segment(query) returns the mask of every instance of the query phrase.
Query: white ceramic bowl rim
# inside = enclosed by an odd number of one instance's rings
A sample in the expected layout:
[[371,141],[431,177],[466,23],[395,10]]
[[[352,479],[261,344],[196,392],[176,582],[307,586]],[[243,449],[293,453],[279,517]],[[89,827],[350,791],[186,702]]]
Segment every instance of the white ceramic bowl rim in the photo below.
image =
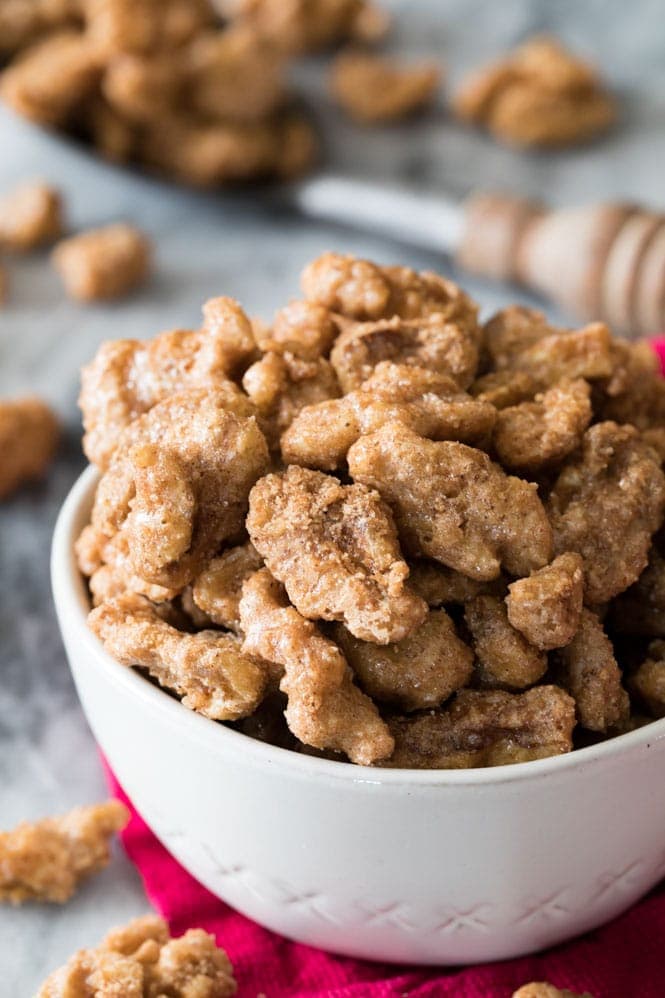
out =
[[254,739],[225,725],[211,720],[185,707],[177,700],[133,670],[122,665],[106,652],[103,645],[87,626],[88,596],[74,556],[75,531],[80,529],[81,509],[89,502],[98,478],[97,470],[89,466],[74,484],[61,510],[54,532],[51,561],[52,586],[59,615],[66,615],[75,621],[76,629],[96,665],[105,670],[114,683],[124,685],[131,694],[142,699],[146,707],[166,715],[173,726],[180,727],[216,755],[219,751],[241,753],[256,763],[279,766],[305,779],[335,779],[365,784],[386,785],[450,786],[498,784],[543,776],[583,766],[602,764],[625,751],[665,738],[665,717],[638,729],[564,755],[498,767],[454,770],[379,769],[304,755]]

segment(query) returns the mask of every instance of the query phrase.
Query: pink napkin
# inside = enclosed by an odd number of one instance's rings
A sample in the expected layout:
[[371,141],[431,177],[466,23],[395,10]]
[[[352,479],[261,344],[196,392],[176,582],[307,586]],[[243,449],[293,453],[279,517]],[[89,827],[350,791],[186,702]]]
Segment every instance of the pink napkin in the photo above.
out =
[[[110,770],[106,769],[111,792],[129,806],[133,817],[121,837],[128,855],[138,868],[151,903],[168,921],[174,934],[179,935],[191,927],[202,927],[213,934],[231,957],[239,984],[238,998],[329,998],[446,998],[509,998],[513,991],[530,980],[544,980],[580,993],[588,991],[596,998],[663,998],[665,990],[665,883],[613,923],[573,941],[539,955],[467,968],[423,969],[376,964],[339,957],[293,942],[263,928],[217,899],[178,864],[157,840],[124,793]],[[665,338],[652,341],[665,375]]]

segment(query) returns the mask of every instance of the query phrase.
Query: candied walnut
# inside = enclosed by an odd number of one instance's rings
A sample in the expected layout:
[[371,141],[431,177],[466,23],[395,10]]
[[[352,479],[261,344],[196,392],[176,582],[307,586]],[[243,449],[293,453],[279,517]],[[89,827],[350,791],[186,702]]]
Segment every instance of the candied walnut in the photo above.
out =
[[585,380],[579,379],[575,381],[563,381],[536,397],[533,402],[525,402],[505,408],[498,413],[492,441],[494,450],[500,462],[508,468],[528,474],[534,474],[545,468],[558,464],[578,447],[592,417],[589,385]]
[[466,685],[473,673],[473,654],[466,644],[457,636],[453,622],[443,608],[430,611],[424,621],[415,632],[398,642],[385,646],[355,639],[346,628],[338,624],[334,626],[333,636],[343,651],[361,686],[370,696],[408,711],[438,706],[457,690]]
[[501,410],[533,399],[538,390],[538,383],[532,376],[522,371],[502,370],[485,374],[475,380],[469,388],[469,393],[480,401],[491,403],[496,409]]
[[74,236],[59,243],[52,255],[53,264],[60,275],[69,295],[79,301],[111,300],[124,296],[145,282],[151,269],[150,245],[146,237],[136,228],[127,224],[120,223],[93,230]]
[[491,595],[480,595],[466,602],[464,614],[466,624],[471,634],[473,646],[479,665],[479,677],[482,684],[488,686],[505,686],[515,689],[525,688],[538,681],[544,674],[547,668],[547,656],[531,643],[510,624],[504,600]]
[[272,326],[254,330],[257,343],[263,352],[289,353],[303,359],[312,361],[327,355],[339,331],[336,322],[328,309],[313,302],[294,300],[276,313]]
[[487,444],[496,418],[496,411],[492,405],[475,400],[460,390],[456,382],[448,376],[435,373],[423,368],[381,361],[361,388],[335,400],[304,408],[296,417],[281,439],[282,454],[285,461],[325,470],[332,470],[342,465],[352,444],[364,434],[371,433],[387,422],[398,421],[423,436],[437,440],[453,439],[480,445]]
[[434,314],[423,319],[402,320],[397,317],[376,322],[353,323],[340,334],[331,353],[331,360],[344,392],[350,392],[360,387],[370,376],[378,363],[391,361],[403,365],[411,365],[427,369],[432,372],[451,376],[461,388],[466,388],[473,379],[478,361],[477,330],[446,321],[442,315]]
[[601,622],[593,612],[585,609],[582,614],[578,630],[571,642],[557,653],[558,672],[561,683],[575,699],[578,721],[582,727],[592,731],[607,732],[609,728],[620,723],[628,713],[629,705],[628,696],[621,684],[621,672],[616,661],[612,644],[606,635]]
[[62,816],[50,817],[34,823],[22,822],[12,831],[0,833],[0,900],[16,904],[31,900],[62,903],[70,898],[84,879],[106,867],[110,859],[110,841],[113,835],[124,827],[130,818],[126,807],[118,801],[113,800],[101,804],[78,807]]
[[665,716],[665,641],[657,640],[650,643],[648,650],[648,657],[628,679],[629,690],[639,703],[643,705],[652,717],[657,718]]
[[305,745],[344,753],[355,763],[369,765],[390,755],[393,749],[393,741],[373,702],[353,684],[351,670],[337,644],[322,636],[315,624],[301,616],[289,603],[282,588],[265,568],[245,582],[240,607],[241,627],[246,636],[244,646],[247,651],[279,666],[283,671],[280,688],[289,698],[285,714],[290,731]]
[[257,34],[240,27],[232,27],[222,31],[214,30],[200,33],[184,51],[183,84],[186,89],[187,101],[194,113],[210,120],[229,120],[243,122],[258,122],[272,114],[284,102],[283,58]]
[[282,583],[298,612],[309,618],[342,621],[355,637],[387,645],[405,637],[424,621],[427,607],[406,585],[409,570],[402,557],[392,515],[377,493],[361,485],[344,486],[336,478],[292,465],[284,473],[267,475],[252,488],[247,526],[251,540],[273,575]]
[[460,691],[448,708],[410,717],[395,717],[388,723],[395,742],[395,752],[384,765],[394,768],[453,769],[495,766],[528,761],[566,753],[572,750],[572,733],[575,723],[574,700],[557,686],[539,686],[519,695],[500,691]]
[[652,534],[661,526],[665,509],[665,478],[655,454],[633,427],[604,422],[590,426],[584,437],[581,455],[571,459],[561,472],[549,496],[548,509],[553,529],[556,554],[576,550],[584,560],[586,601],[591,605],[602,604],[635,582],[647,563]]
[[82,411],[85,433],[83,445],[87,458],[101,468],[106,468],[123,430],[138,416],[148,411],[156,404],[185,389],[212,388],[225,397],[224,407],[239,417],[255,415],[256,409],[241,390],[228,379],[252,355],[254,347],[249,321],[236,301],[227,297],[209,300],[204,307],[204,323],[201,331],[177,330],[164,333],[149,341],[121,340],[103,342],[91,363],[82,368],[79,404]]
[[91,136],[93,144],[102,156],[116,163],[128,163],[136,154],[139,142],[140,128],[120,114],[100,96],[87,102],[83,114],[85,126]]
[[149,583],[181,589],[191,581],[226,540],[234,538],[242,529],[251,487],[269,466],[266,443],[253,418],[238,417],[226,410],[226,395],[216,390],[195,389],[168,397],[129,425],[122,435],[112,460],[98,487],[90,523],[111,540],[120,530],[128,540],[129,562],[135,574]]
[[137,576],[134,570],[127,536],[121,532],[116,534],[110,539],[100,530],[88,524],[79,537],[75,546],[77,562],[82,573],[89,576],[88,583],[94,607],[113,597],[129,592],[137,593],[145,596],[153,602],[161,603],[172,600],[178,595],[179,589],[164,587],[149,583]]
[[480,71],[463,83],[452,104],[459,118],[484,126],[502,141],[520,146],[564,146],[586,141],[605,131],[614,122],[616,115],[615,101],[604,89],[594,69],[588,63],[570,54],[555,38],[537,37],[528,41],[505,59]]
[[547,982],[531,982],[523,986],[513,993],[512,998],[593,998],[588,992],[580,995],[567,989],[560,989]]
[[510,574],[525,575],[549,562],[552,542],[550,525],[534,485],[507,475],[481,451],[456,442],[431,442],[398,423],[388,423],[374,433],[360,438],[347,455],[350,473],[355,480],[376,489],[393,509],[402,542],[411,554],[429,556],[479,581],[488,581],[498,577],[503,565]]
[[607,326],[602,323],[593,323],[579,330],[565,331],[546,336],[518,354],[513,363],[516,368],[525,372],[540,380],[542,386],[552,386],[565,379],[573,380],[581,378],[591,380],[603,378],[611,373],[613,365],[611,350],[611,337]]
[[665,557],[662,552],[662,538],[658,537],[650,550],[648,564],[636,582],[613,600],[610,616],[613,627],[620,633],[665,638]]
[[96,949],[81,950],[74,954],[64,966],[50,975],[38,992],[37,998],[144,998],[230,998],[237,990],[232,966],[224,950],[217,947],[214,937],[200,929],[190,929],[181,937],[171,939],[166,921],[152,914],[135,919],[123,928],[111,931]]
[[0,76],[0,97],[17,113],[43,125],[59,126],[68,124],[86,100],[94,91],[101,74],[102,62],[98,52],[82,34],[68,30],[51,35],[25,51]]
[[96,49],[108,57],[117,53],[132,52],[153,53],[161,49],[175,49],[189,41],[212,23],[213,13],[208,0],[84,0],[87,35]]
[[505,308],[492,315],[482,327],[483,349],[491,366],[496,369],[490,376],[496,376],[506,369],[511,370],[517,357],[524,351],[545,337],[563,332],[563,330],[553,326],[548,322],[544,313],[538,310],[522,306],[513,305]]
[[559,556],[549,565],[510,585],[506,602],[508,618],[512,626],[522,633],[531,645],[543,650],[550,650],[568,645],[577,632],[582,611],[584,587],[583,561],[579,554],[568,552]]
[[483,349],[490,363],[500,372],[508,370],[528,375],[542,388],[553,386],[562,380],[584,378],[592,381],[609,378],[616,368],[615,346],[607,326],[602,323],[592,323],[578,330],[563,329],[550,325],[541,311],[513,305],[495,314],[483,327]]
[[658,358],[651,344],[647,341],[634,343],[614,339],[612,347],[615,366],[610,378],[602,381],[595,386],[594,407],[597,418],[633,425],[645,434],[653,434],[653,441],[662,456],[662,435],[665,424],[665,380],[661,373]]
[[0,464],[0,500],[8,496],[24,483],[42,476],[54,457],[60,433],[58,421],[51,409],[40,399],[32,397],[13,400],[0,400],[0,453],[2,457]]
[[330,363],[324,358],[305,360],[287,352],[281,353],[269,352],[247,369],[242,381],[243,387],[252,402],[256,405],[260,424],[272,449],[278,449],[280,436],[291,424],[301,410],[307,407],[339,395],[339,387],[335,373]]
[[194,118],[190,115],[172,113],[167,117],[157,119],[144,129],[138,156],[147,166],[187,184],[202,187],[213,187],[221,184],[270,177],[289,178],[298,176],[312,165],[317,153],[317,141],[311,125],[300,115],[288,114],[258,122],[220,122]]
[[6,0],[0,7],[0,55],[5,56],[12,55],[34,42],[40,35],[45,27],[39,6],[32,0]]
[[266,689],[269,669],[265,664],[243,650],[241,641],[237,636],[219,631],[206,631],[190,634],[179,631],[160,616],[156,607],[143,596],[129,593],[107,601],[91,611],[88,618],[89,626],[103,642],[108,652],[123,665],[145,668],[164,687],[177,693],[184,705],[214,720],[231,720],[250,715],[260,702]]
[[408,66],[391,59],[361,51],[348,51],[342,53],[334,60],[329,79],[329,88],[333,97],[350,117],[363,124],[371,124],[403,119],[431,103],[434,97],[442,74],[436,64],[429,62]]
[[432,272],[418,273],[407,267],[380,267],[368,261],[329,252],[311,262],[302,273],[301,282],[305,298],[347,318],[364,321],[398,317],[402,319],[425,318],[435,314],[439,316],[439,324],[451,323],[467,329],[479,338],[480,333],[477,327],[477,307],[459,286]]
[[192,583],[191,593],[194,604],[212,622],[238,633],[240,627],[239,606],[243,583],[262,566],[263,560],[251,543],[247,543],[228,550],[218,557],[212,559]]
[[473,579],[449,567],[436,562],[419,559],[410,565],[409,585],[431,607],[437,607],[447,604],[463,604],[477,596],[485,594],[496,595],[503,595],[505,591],[505,581],[501,578],[491,581],[484,582]]
[[247,23],[256,31],[279,49],[292,54],[317,51],[349,39],[365,42],[379,41],[385,35],[390,23],[389,15],[380,8],[364,0],[291,0],[287,4],[282,0],[226,0],[224,5],[230,8],[229,12],[241,21]]
[[150,122],[154,115],[167,113],[177,97],[183,84],[180,68],[174,61],[170,53],[159,53],[148,55],[129,53],[114,58],[106,68],[101,84],[102,93],[109,106],[119,114],[122,119],[136,125]]
[[19,252],[28,251],[53,241],[61,235],[63,226],[61,197],[56,189],[49,185],[39,182],[29,182],[21,185],[0,200],[0,246],[7,250]]

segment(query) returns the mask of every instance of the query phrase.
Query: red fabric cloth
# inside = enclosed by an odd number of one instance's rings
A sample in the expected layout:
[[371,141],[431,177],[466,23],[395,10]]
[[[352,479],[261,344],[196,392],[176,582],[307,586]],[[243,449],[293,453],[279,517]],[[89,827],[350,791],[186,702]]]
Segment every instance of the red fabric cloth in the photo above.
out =
[[[126,852],[138,868],[151,904],[167,919],[174,934],[179,935],[191,927],[202,927],[213,934],[232,959],[239,985],[238,998],[253,998],[262,993],[268,998],[428,998],[509,998],[518,987],[531,980],[544,980],[579,993],[586,991],[598,998],[665,998],[665,883],[614,922],[562,946],[534,956],[461,969],[422,969],[376,964],[334,956],[288,940],[257,925],[216,898],[177,863],[155,837],[107,769],[110,790],[130,807],[133,816],[122,836]],[[665,337],[652,342],[665,375]]]

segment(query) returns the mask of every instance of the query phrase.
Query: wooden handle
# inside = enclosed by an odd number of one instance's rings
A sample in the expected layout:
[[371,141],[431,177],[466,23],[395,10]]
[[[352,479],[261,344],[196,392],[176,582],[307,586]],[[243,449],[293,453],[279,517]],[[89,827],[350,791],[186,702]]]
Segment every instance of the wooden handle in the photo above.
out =
[[665,332],[665,216],[629,204],[611,203],[559,210],[549,210],[538,202],[497,194],[480,194],[466,203],[463,233],[456,259],[460,265],[474,272],[500,280],[512,280],[529,287],[586,320],[599,319],[606,321],[615,331],[634,337]]

